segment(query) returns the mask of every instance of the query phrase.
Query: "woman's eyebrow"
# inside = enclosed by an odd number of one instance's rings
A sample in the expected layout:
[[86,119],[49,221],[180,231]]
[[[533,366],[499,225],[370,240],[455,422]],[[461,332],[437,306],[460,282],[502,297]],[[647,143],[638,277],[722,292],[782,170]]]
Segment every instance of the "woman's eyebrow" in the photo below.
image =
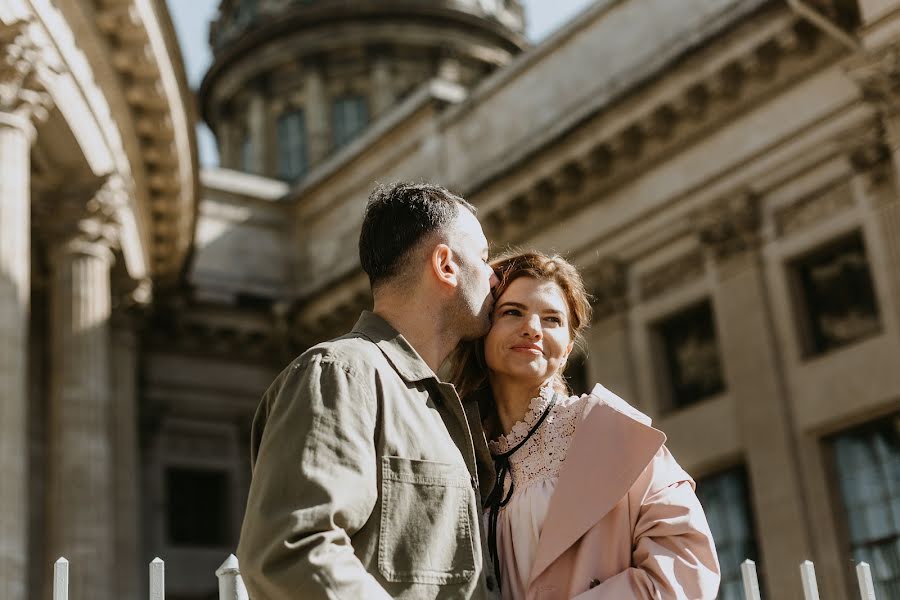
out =
[[[524,310],[528,309],[527,305],[518,302],[510,301],[504,301],[497,306],[498,309],[502,308],[507,306]],[[554,314],[561,315],[565,313],[555,308],[544,308],[541,312],[548,314]]]

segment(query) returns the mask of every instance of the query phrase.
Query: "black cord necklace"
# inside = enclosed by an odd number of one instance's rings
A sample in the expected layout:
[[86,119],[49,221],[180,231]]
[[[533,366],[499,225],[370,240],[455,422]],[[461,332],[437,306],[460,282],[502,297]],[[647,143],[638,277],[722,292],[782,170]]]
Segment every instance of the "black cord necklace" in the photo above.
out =
[[506,476],[509,471],[511,456],[525,444],[539,428],[549,414],[558,399],[555,392],[550,402],[528,433],[519,443],[504,453],[494,456],[496,475],[495,485],[487,500],[489,507],[489,520],[488,542],[494,570],[498,585],[498,589],[502,585],[497,547],[497,522],[500,508],[505,507],[509,502],[512,496],[514,488],[514,480],[511,480],[509,492],[504,497],[503,492]]

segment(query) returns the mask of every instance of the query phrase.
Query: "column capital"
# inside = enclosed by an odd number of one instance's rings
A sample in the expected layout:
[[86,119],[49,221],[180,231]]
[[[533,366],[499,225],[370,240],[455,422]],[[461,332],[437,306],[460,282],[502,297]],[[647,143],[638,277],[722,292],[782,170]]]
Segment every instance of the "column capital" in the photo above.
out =
[[584,276],[585,283],[589,293],[593,296],[592,305],[594,312],[593,319],[602,319],[624,311],[627,307],[627,294],[628,290],[627,269],[624,261],[616,257],[606,256],[600,258],[597,262],[585,269]]
[[849,76],[859,87],[865,99],[874,104],[882,111],[888,114],[892,114],[900,110],[900,43],[893,43],[877,49],[868,51],[849,63],[846,69]]
[[712,250],[714,257],[718,260],[723,260],[756,248],[759,241],[760,214],[756,196],[751,190],[745,190],[698,210],[694,216],[695,230],[702,245]]
[[122,177],[117,174],[112,174],[84,187],[78,192],[70,193],[53,206],[54,217],[49,232],[54,258],[59,258],[71,254],[91,254],[113,263],[114,251],[118,249],[120,224],[118,216],[119,211],[128,201],[128,189]]
[[21,20],[10,23],[0,22],[0,125],[20,127],[25,130],[33,141],[35,135],[33,123],[46,120],[53,105],[52,98],[44,86],[40,78],[41,71],[49,67],[45,64],[42,50],[29,34],[29,22]]

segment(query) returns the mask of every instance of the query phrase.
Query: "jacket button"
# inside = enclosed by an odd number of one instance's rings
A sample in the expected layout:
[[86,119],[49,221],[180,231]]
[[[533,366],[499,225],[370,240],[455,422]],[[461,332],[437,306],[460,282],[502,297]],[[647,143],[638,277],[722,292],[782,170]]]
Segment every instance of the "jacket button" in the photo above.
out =
[[596,587],[602,583],[597,579],[595,578],[591,580],[589,585],[589,589],[592,589]]

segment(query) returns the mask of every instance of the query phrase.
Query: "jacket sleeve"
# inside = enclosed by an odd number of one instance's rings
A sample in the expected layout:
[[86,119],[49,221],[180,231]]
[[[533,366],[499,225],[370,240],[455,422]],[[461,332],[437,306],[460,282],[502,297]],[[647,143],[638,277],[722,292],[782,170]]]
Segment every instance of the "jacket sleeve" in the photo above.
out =
[[694,490],[694,483],[675,461],[664,445],[652,462],[649,487],[634,486],[630,492],[640,494],[637,521],[633,531],[632,567],[610,578],[593,588],[577,596],[577,600],[711,600],[717,596],[720,580],[719,564],[712,536],[705,515]]
[[278,378],[264,397],[253,424],[252,443],[253,472],[238,551],[241,572],[251,598],[274,600],[301,598],[308,599],[366,598],[385,599],[390,597],[361,564],[351,544],[351,537],[367,522],[378,498],[375,441],[376,408],[370,383],[346,365],[321,354],[299,359]]

